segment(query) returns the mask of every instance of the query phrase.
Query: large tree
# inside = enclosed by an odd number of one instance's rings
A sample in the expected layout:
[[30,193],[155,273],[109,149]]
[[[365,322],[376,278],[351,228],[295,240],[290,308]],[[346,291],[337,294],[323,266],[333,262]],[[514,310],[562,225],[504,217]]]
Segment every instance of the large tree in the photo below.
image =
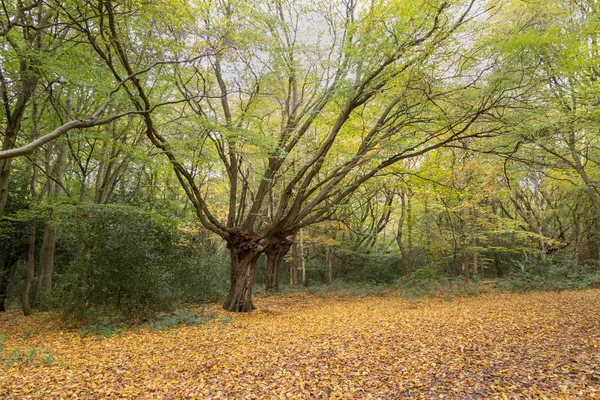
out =
[[[219,1],[178,7],[167,4],[168,14],[151,5],[119,4],[103,0],[92,6],[94,13],[78,27],[120,82],[123,76],[133,77],[123,85],[144,120],[147,136],[168,158],[201,223],[226,241],[231,257],[231,286],[224,307],[232,311],[252,311],[251,294],[255,261],[265,251],[276,264],[289,249],[290,238],[303,227],[328,219],[357,188],[399,161],[413,158],[463,139],[493,135],[502,116],[500,112],[511,100],[518,99],[529,83],[519,64],[498,74],[496,59],[477,46],[473,31],[489,10],[477,8],[474,2],[426,2],[417,4],[399,1],[359,3],[353,1],[331,6],[293,1],[254,2]],[[156,64],[157,57],[161,59],[161,72],[144,79],[135,75],[135,69]],[[168,111],[156,112],[156,105],[169,100],[173,105]]]

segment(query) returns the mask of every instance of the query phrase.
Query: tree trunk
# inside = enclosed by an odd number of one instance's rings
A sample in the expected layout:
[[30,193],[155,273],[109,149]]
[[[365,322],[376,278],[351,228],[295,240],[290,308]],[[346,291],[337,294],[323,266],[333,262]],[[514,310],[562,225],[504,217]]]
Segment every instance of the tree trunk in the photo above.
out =
[[54,257],[56,238],[56,226],[49,222],[44,228],[40,258],[39,274],[36,289],[36,300],[39,301],[42,295],[50,290],[52,286],[52,278],[54,261]]
[[0,312],[5,311],[5,302],[7,297],[8,287],[12,275],[13,275],[16,264],[19,259],[19,253],[10,252],[9,254],[5,254],[3,258],[0,260],[1,264],[0,275]]
[[240,234],[230,237],[227,241],[227,245],[230,251],[231,259],[231,273],[230,290],[226,300],[223,306],[224,310],[235,312],[250,312],[255,308],[252,301],[252,293],[253,277],[255,265],[260,255],[265,249],[267,243],[264,238],[249,238]]
[[473,252],[472,256],[472,260],[473,268],[472,267],[474,279],[478,279],[479,272],[478,271],[478,255],[477,242],[476,238],[472,238],[472,252]]
[[474,279],[478,279],[479,275],[478,268],[478,253],[476,249],[474,249],[473,252],[473,257],[472,261],[473,265],[473,273]]
[[281,265],[284,258],[287,254],[292,245],[292,239],[287,238],[274,242],[270,242],[265,251],[267,258],[267,270],[266,291],[273,292],[279,292],[278,280],[278,276]]
[[[9,186],[9,182],[11,167],[11,158],[3,160],[0,160],[0,216],[4,214],[5,207],[7,202]],[[10,141],[6,139],[2,147],[3,151],[12,148],[5,143],[9,142]]]
[[470,283],[469,267],[468,262],[468,255],[465,249],[462,251],[461,268],[464,277],[465,283]]
[[292,245],[292,259],[289,265],[290,287],[294,287],[297,283],[298,263],[298,245],[295,239]]
[[304,254],[304,250],[303,237],[302,230],[300,230],[299,243],[299,252],[301,263],[301,269],[302,285],[307,288],[308,284],[306,273],[306,268]]
[[500,264],[500,260],[499,258],[498,251],[496,250],[494,250],[494,264],[497,278],[502,278],[504,274]]
[[[57,228],[53,222],[49,221],[44,228],[40,258],[40,262],[38,278],[35,294],[35,302],[38,303],[43,295],[51,290],[52,286],[52,281]],[[64,177],[68,161],[68,143],[64,140],[60,146],[58,152],[58,158],[53,169],[53,173],[55,181],[50,181],[48,193],[50,201],[54,201],[62,195],[63,191],[63,187]],[[70,110],[70,99],[67,103]]]
[[27,258],[27,271],[25,279],[25,286],[23,290],[22,299],[22,306],[23,312],[26,316],[31,314],[30,293],[31,292],[35,269],[35,252],[36,230],[36,222],[31,222],[29,229],[29,236]]
[[409,276],[411,272],[411,266],[409,258],[408,252],[404,244],[403,236],[404,230],[404,226],[407,212],[406,197],[405,193],[401,192],[400,196],[401,202],[401,213],[399,221],[398,226],[396,237],[396,241],[400,251],[404,265],[405,273],[406,276]]
[[576,270],[578,268],[580,261],[580,257],[581,249],[580,245],[581,241],[581,234],[579,218],[576,214],[574,217],[573,238],[574,236],[573,255],[573,266]]
[[586,193],[595,211],[596,243],[598,253],[600,256],[600,199],[597,193],[594,183],[587,173],[583,165],[575,148],[574,141],[569,143],[575,168],[585,185]]
[[330,245],[331,246],[327,246],[326,251],[327,276],[327,283],[330,284],[333,282],[333,261],[334,247]]
[[6,311],[5,307],[5,303],[7,296],[7,292],[9,280],[10,271],[8,265],[6,265],[6,261],[2,260],[3,262],[3,268],[0,272],[0,312]]

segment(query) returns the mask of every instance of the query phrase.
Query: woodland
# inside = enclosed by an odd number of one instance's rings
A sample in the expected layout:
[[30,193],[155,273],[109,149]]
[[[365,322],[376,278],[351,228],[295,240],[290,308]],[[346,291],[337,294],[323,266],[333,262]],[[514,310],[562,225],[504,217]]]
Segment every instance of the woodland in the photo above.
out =
[[508,398],[516,394],[532,397],[599,398],[600,179],[600,5],[598,0],[79,0],[0,0],[0,372],[0,394],[7,398],[138,398],[398,398],[418,395],[425,398]]
[[599,7],[596,0],[532,1],[286,1],[110,1],[3,0],[0,16],[0,239],[0,309],[60,309],[66,316],[82,320],[104,312],[129,319],[191,303],[221,300],[226,311],[253,311],[252,288],[269,292],[344,284],[366,287],[387,286],[424,294],[445,286],[474,291],[486,279],[510,289],[586,288],[599,285],[600,209],[598,58]]

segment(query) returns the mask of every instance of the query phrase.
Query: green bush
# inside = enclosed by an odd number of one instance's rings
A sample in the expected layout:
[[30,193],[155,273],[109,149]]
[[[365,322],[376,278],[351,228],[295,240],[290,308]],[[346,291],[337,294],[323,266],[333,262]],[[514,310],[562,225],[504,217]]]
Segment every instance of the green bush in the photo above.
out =
[[178,229],[175,222],[161,216],[131,207],[108,205],[88,205],[61,209],[58,218],[60,222],[60,233],[57,256],[62,262],[62,268],[58,268],[57,284],[53,296],[57,306],[63,310],[66,316],[81,320],[98,321],[102,317],[110,315],[112,320],[129,319],[133,317],[144,318],[158,311],[172,309],[182,303],[216,296],[222,287],[220,280],[224,279],[223,265],[215,260],[200,260],[193,242]]
[[397,253],[372,250],[367,252],[360,249],[352,249],[345,247],[339,247],[336,252],[336,257],[341,261],[338,270],[338,274],[345,282],[366,282],[374,284],[390,284],[403,275],[404,271],[402,260]]
[[600,271],[594,268],[587,266],[581,266],[577,268],[572,267],[568,262],[559,262],[555,260],[551,260],[542,268],[537,267],[524,270],[519,269],[514,271],[509,274],[508,281],[509,288],[514,291],[547,290],[580,289],[595,287],[600,287]]

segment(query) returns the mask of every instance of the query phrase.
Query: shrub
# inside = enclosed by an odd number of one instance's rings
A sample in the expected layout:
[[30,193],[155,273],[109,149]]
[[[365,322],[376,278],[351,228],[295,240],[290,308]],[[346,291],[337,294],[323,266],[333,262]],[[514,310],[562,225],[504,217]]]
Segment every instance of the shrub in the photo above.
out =
[[403,266],[402,261],[398,254],[390,252],[371,250],[373,251],[365,251],[362,249],[352,249],[345,247],[341,247],[337,249],[336,255],[341,261],[339,268],[339,274],[346,282],[368,282],[374,284],[388,284],[393,282],[403,274]]
[[515,291],[546,290],[581,289],[600,286],[600,271],[594,268],[585,265],[575,268],[570,264],[569,260],[565,261],[559,261],[550,259],[545,261],[543,268],[536,265],[529,269],[521,270],[521,269],[511,272],[508,278],[508,282],[510,289]]
[[58,274],[54,299],[66,316],[81,320],[96,321],[99,328],[104,327],[99,318],[109,316],[113,321],[121,318],[146,317],[158,311],[171,309],[186,301],[197,301],[206,297],[216,296],[218,290],[215,286],[220,284],[222,265],[214,260],[199,260],[193,244],[177,229],[176,222],[159,215],[130,207],[110,205],[88,205],[61,209],[60,216],[59,258],[64,263]]

